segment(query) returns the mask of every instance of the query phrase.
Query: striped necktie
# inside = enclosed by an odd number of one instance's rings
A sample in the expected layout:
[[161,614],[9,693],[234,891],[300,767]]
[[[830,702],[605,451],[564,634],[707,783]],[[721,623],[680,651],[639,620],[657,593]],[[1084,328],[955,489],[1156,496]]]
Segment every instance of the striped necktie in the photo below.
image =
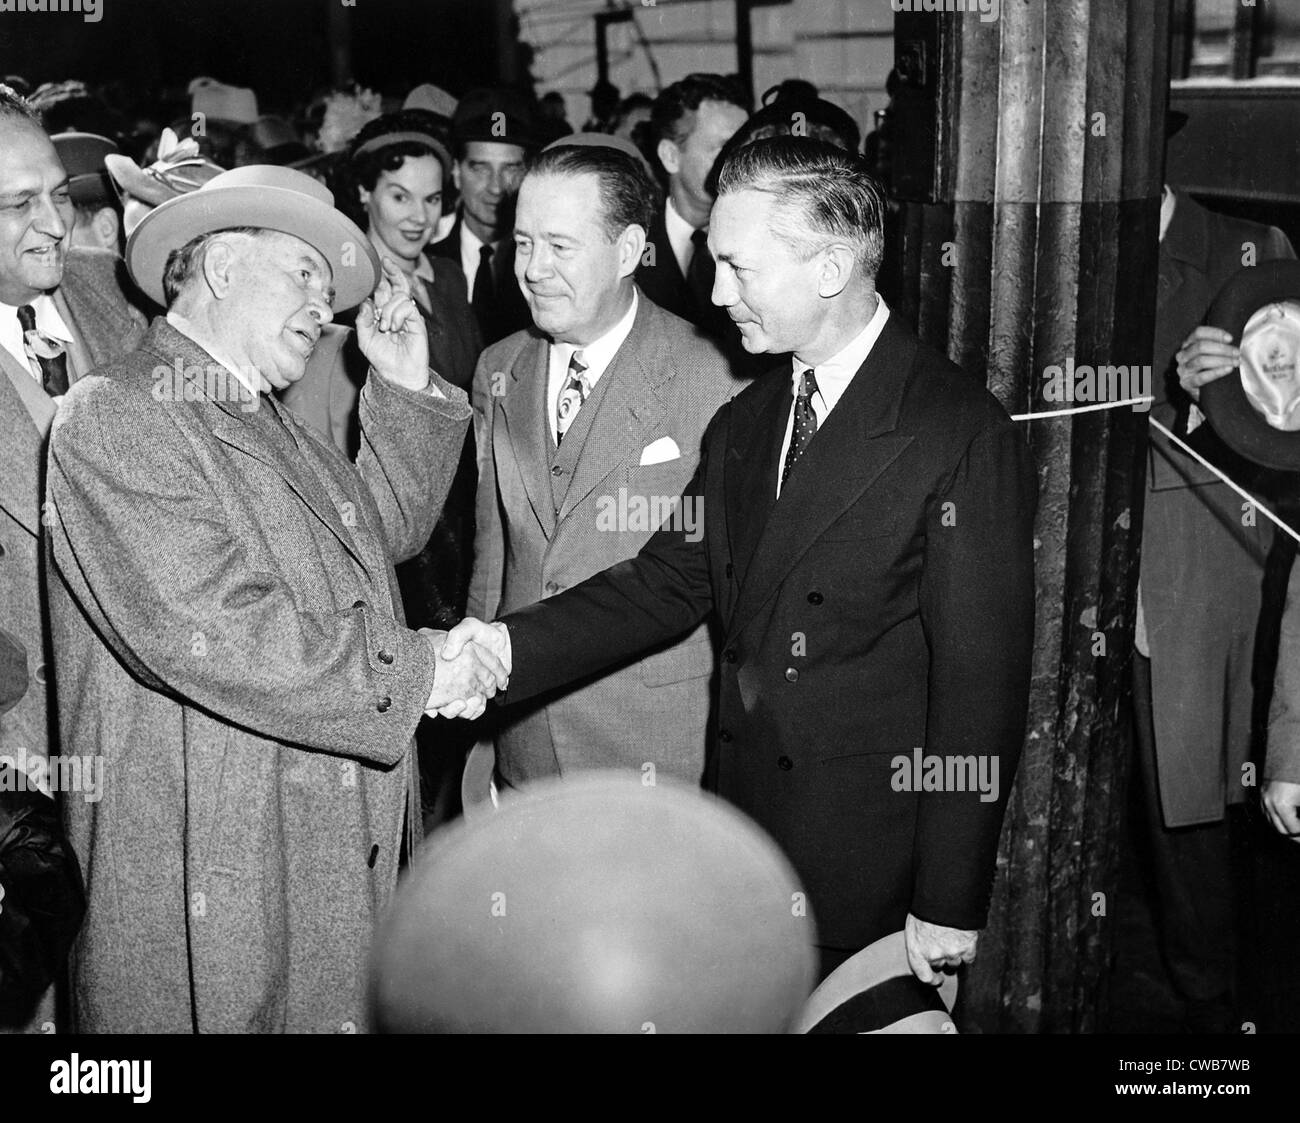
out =
[[795,399],[790,443],[785,460],[782,478],[782,489],[794,465],[801,457],[817,431],[818,423],[811,399],[818,389],[813,369],[803,372],[800,389]]
[[29,360],[37,363],[40,371],[45,392],[53,398],[67,394],[69,384],[66,352],[63,344],[58,340],[44,334],[36,328],[34,307],[29,304],[18,307],[17,315],[24,334],[25,349]]
[[556,429],[558,446],[591,391],[584,377],[587,367],[580,350],[573,352],[568,367],[569,374],[557,401]]

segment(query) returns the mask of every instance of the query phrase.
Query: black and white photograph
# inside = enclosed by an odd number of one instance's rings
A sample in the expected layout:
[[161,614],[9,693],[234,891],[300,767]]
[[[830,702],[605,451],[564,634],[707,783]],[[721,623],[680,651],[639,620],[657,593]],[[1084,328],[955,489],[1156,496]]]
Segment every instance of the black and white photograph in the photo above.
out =
[[[904,1082],[969,1082],[977,1104],[992,1067],[1069,1066],[1071,1101],[1255,1099],[1290,1086],[1284,1036],[1300,1032],[1300,202],[1300,0],[0,0],[0,1031],[14,1106],[185,1103],[220,1073],[393,1058],[416,1074],[436,1056],[413,1035],[947,1035],[965,1043],[868,1042],[856,1060]],[[341,1042],[277,1046],[260,1035],[384,1035],[397,1052]]]

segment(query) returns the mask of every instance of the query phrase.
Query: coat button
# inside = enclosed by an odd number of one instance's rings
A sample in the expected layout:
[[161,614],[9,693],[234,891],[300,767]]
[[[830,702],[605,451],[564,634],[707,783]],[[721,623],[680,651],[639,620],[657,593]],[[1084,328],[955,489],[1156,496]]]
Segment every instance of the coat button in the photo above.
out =
[[353,603],[352,608],[355,609],[364,609],[366,606],[366,601],[358,599]]
[[790,771],[794,767],[793,762],[788,756],[783,755],[778,758],[777,763],[778,767],[784,771]]
[[374,869],[379,852],[379,848],[378,844],[373,844],[370,850],[367,862],[368,868]]
[[0,544],[0,557],[3,557],[5,553],[5,549],[2,542]]
[[785,677],[787,681],[793,683],[798,681],[799,677],[799,673],[797,669],[793,668],[788,668],[785,672]]
[[726,577],[731,578],[734,574],[734,567],[732,563],[728,562],[725,566],[724,572]]
[[548,594],[554,594],[560,590],[560,586],[555,581],[550,581],[546,583],[545,589]]
[[385,696],[378,701],[376,708],[381,713],[386,713],[390,709],[392,701],[391,697]]
[[382,650],[378,652],[377,657],[382,664],[391,665],[394,661],[394,656],[388,651]]
[[735,663],[737,660],[737,656],[736,651],[732,648],[728,648],[723,653],[723,658],[726,663]]
[[46,683],[46,667],[44,663],[37,663],[32,672],[32,677],[35,682],[42,685]]
[[728,729],[721,729],[718,734],[720,742],[727,743],[731,743],[733,740],[733,735]]
[[807,600],[811,605],[818,606],[824,603],[824,597],[820,592],[812,591],[807,596]]
[[557,465],[553,465],[551,469],[551,473],[554,477],[558,477],[563,474],[563,470],[561,466]]

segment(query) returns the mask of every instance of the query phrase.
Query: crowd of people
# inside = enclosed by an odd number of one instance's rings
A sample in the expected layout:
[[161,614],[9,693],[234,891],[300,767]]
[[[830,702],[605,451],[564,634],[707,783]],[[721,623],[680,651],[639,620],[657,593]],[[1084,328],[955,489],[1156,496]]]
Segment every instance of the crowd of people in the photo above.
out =
[[[0,657],[0,819],[0,1017],[8,1026],[54,1025],[54,983],[69,984],[61,1027],[78,1031],[346,1031],[371,1025],[365,978],[370,935],[422,836],[463,812],[486,814],[532,782],[609,767],[707,788],[757,820],[791,861],[816,914],[822,979],[877,941],[900,931],[915,979],[931,984],[973,960],[986,915],[1001,822],[1023,742],[1033,640],[1035,469],[1023,434],[989,393],[901,323],[878,289],[889,203],[876,178],[888,146],[805,81],[784,82],[755,105],[730,75],[690,74],[651,97],[605,98],[583,132],[563,121],[563,102],[504,89],[414,88],[399,105],[361,91],[324,97],[298,116],[261,115],[254,91],[197,78],[171,114],[130,115],[79,83],[0,87]],[[1144,563],[1137,691],[1155,717],[1143,752],[1196,752],[1192,731],[1165,733],[1166,712],[1209,742],[1221,725],[1170,702],[1180,690],[1237,714],[1201,680],[1165,684],[1162,543],[1212,534],[1176,525],[1172,495],[1153,474]],[[1166,768],[1152,790],[1153,828],[1184,880],[1208,868],[1218,835],[1195,850],[1167,829],[1222,818],[1222,783],[1177,803]],[[1164,365],[1200,320],[1217,281],[1157,332]],[[929,762],[975,762],[990,784],[928,784]],[[1192,336],[1181,367],[1194,391],[1218,342]],[[1229,983],[1191,965],[1188,997],[1221,1004]],[[1169,249],[1201,213],[1189,199],[1168,195]],[[1192,952],[1213,958],[1222,920],[1200,912],[1180,932],[1206,929]],[[1227,603],[1246,643],[1249,606]],[[1214,657],[1239,673],[1237,647],[1214,652]],[[1261,555],[1241,541],[1233,565]]]

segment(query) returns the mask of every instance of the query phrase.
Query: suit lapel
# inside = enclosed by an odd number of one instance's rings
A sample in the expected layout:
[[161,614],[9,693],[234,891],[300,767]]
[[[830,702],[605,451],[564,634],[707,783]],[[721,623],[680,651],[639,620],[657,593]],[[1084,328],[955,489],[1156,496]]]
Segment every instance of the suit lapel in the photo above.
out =
[[733,420],[724,461],[724,485],[730,556],[736,568],[735,580],[743,584],[756,547],[776,499],[776,466],[792,401],[789,360],[761,376],[755,389],[737,399],[733,411]]
[[506,427],[509,442],[493,442],[493,454],[498,457],[498,479],[502,478],[504,466],[499,460],[507,449],[511,452],[532,508],[548,540],[553,535],[556,523],[554,499],[551,490],[549,434],[547,413],[548,341],[539,336],[532,336],[520,351],[511,369],[507,392],[495,400]]
[[631,331],[599,381],[610,380],[595,411],[586,419],[589,425],[570,484],[561,506],[560,519],[564,519],[616,469],[641,450],[645,436],[663,418],[664,406],[657,389],[674,374],[665,363],[642,361],[657,311],[650,300],[640,295],[638,309]]
[[[776,591],[782,581],[830,525],[855,503],[914,439],[896,433],[903,395],[915,354],[915,342],[891,317],[877,342],[792,473],[762,527],[727,631],[732,634],[742,629]],[[786,411],[769,408],[763,414],[767,429],[768,468],[748,478],[749,487],[769,485],[775,492],[777,460],[784,435]],[[749,493],[749,501],[760,504],[765,498]]]
[[[333,535],[364,571],[370,574],[370,566],[341,522],[338,510],[321,485],[314,471],[293,464],[276,442],[260,431],[253,415],[244,409],[248,402],[231,400],[229,394],[208,395],[204,375],[207,369],[221,367],[214,358],[164,320],[158,320],[141,348],[151,351],[169,368],[180,362],[186,381],[192,384],[202,398],[215,406],[221,412],[211,431],[218,441],[270,467]],[[275,404],[259,396],[256,412],[264,423],[281,425]],[[284,441],[298,443],[295,425],[287,424]],[[229,375],[229,384],[234,385],[234,375]]]
[[45,435],[55,412],[53,403],[30,375],[4,349],[0,347],[0,415],[7,430],[2,441],[3,451],[0,455],[0,505],[33,535],[39,535],[40,517],[40,480],[42,476]]

